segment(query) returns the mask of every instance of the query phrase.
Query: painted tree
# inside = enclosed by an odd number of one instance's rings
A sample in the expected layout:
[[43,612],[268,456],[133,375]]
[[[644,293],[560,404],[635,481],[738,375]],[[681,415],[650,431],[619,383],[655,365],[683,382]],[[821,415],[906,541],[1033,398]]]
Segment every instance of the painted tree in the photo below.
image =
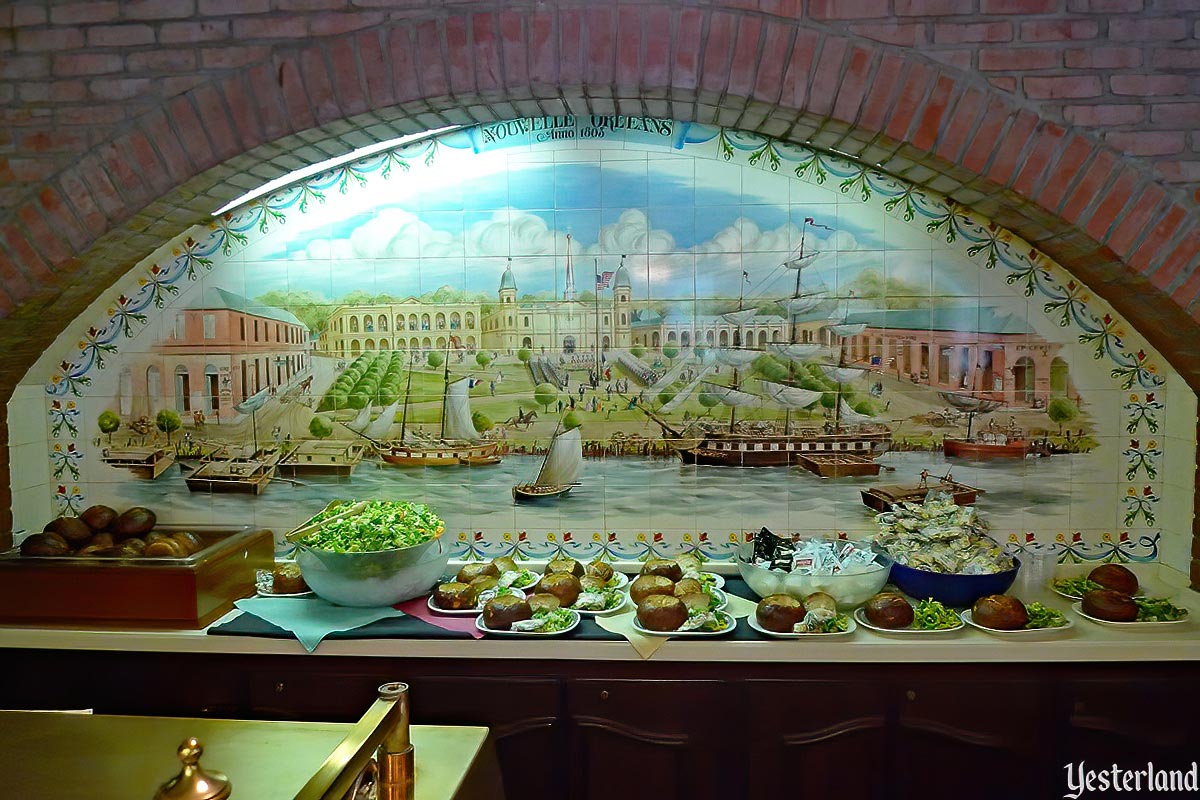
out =
[[476,354],[476,363],[482,368],[486,368],[492,360],[490,354],[481,351]]
[[181,427],[181,419],[178,413],[171,409],[163,409],[158,412],[155,421],[156,427],[161,431],[167,434],[167,441],[169,445],[171,441],[171,433]]
[[112,438],[112,434],[119,429],[121,422],[120,417],[114,412],[110,410],[105,410],[99,416],[97,422],[99,428],[101,432],[107,435],[108,443],[111,444]]
[[663,356],[673,363],[674,358],[677,357],[680,351],[678,347],[674,345],[667,345],[662,348]]
[[1071,421],[1077,417],[1079,413],[1078,409],[1072,401],[1064,397],[1058,397],[1050,400],[1046,408],[1046,412],[1050,419],[1059,426],[1059,434],[1062,435],[1062,429],[1064,424]]
[[428,366],[435,369],[441,367],[445,362],[445,356],[440,352],[435,351],[429,353],[427,357],[427,362]]
[[534,398],[545,412],[549,405],[554,402],[559,395],[559,388],[550,383],[542,383],[535,387]]
[[314,415],[309,424],[308,429],[310,434],[314,437],[320,439],[327,438],[332,435],[334,428],[333,423],[327,418],[321,415]]
[[580,427],[582,423],[581,420],[575,411],[570,411],[562,418],[562,426],[564,430],[569,430]]
[[494,422],[484,413],[478,410],[473,412],[472,417],[472,424],[476,431],[482,434],[490,430],[494,427]]
[[522,348],[517,351],[517,358],[522,364],[526,364],[530,360],[532,353],[528,348]]
[[698,397],[699,404],[707,409],[711,409],[721,404],[720,398],[716,395],[708,392],[701,392]]
[[630,352],[635,358],[640,358],[644,355],[646,351],[644,347],[639,346],[635,346],[630,348]]

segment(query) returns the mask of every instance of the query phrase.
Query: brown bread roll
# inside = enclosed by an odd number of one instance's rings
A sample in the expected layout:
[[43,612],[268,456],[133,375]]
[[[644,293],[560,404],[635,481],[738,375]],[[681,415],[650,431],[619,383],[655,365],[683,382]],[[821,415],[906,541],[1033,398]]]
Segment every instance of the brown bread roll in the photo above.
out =
[[143,507],[135,507],[129,509],[121,514],[112,525],[112,530],[115,539],[120,540],[136,536],[140,537],[150,532],[154,527],[157,521],[156,514],[150,509]]
[[283,562],[275,565],[272,574],[272,592],[278,594],[295,594],[308,591],[309,588],[303,578],[300,568],[293,562]]
[[676,583],[674,587],[674,594],[681,597],[687,594],[699,593],[703,593],[703,586],[700,581],[693,578],[684,578]]
[[581,591],[581,585],[579,579],[569,572],[547,572],[536,586],[535,591],[539,593],[547,593],[555,596],[563,607],[571,607],[576,601]]
[[175,532],[169,537],[176,541],[185,551],[186,555],[191,555],[203,549],[203,544],[196,535],[190,532]]
[[630,584],[629,591],[630,596],[634,603],[639,605],[647,596],[658,594],[673,595],[675,583],[667,578],[657,575],[641,575]]
[[566,573],[574,576],[578,578],[583,576],[585,573],[583,565],[575,559],[567,558],[557,558],[548,562],[545,572],[547,574],[558,572]]
[[548,612],[560,608],[561,604],[556,596],[546,593],[537,593],[528,597],[527,601],[534,615],[540,612]]
[[147,545],[142,554],[147,557],[159,557],[182,558],[187,555],[181,544],[173,539],[168,538],[159,540]]
[[483,617],[485,626],[494,630],[510,630],[512,623],[532,618],[532,610],[529,603],[524,599],[510,595],[502,595],[488,602],[483,608]]
[[643,575],[658,575],[666,578],[674,582],[681,580],[683,576],[683,571],[678,562],[673,559],[656,559],[648,559],[643,566],[641,573]]
[[1017,630],[1025,627],[1029,620],[1027,611],[1023,603],[1016,598],[1006,595],[989,595],[976,601],[972,609],[972,619],[978,624],[999,630]]
[[884,592],[876,595],[869,599],[864,607],[864,612],[867,619],[871,624],[881,628],[898,629],[910,626],[914,619],[914,612],[910,603],[901,595],[889,592]]
[[439,608],[446,610],[462,610],[474,608],[474,604],[470,586],[465,583],[455,581],[437,585],[433,597],[434,604]]
[[755,618],[759,625],[766,630],[779,633],[789,633],[793,632],[794,625],[803,620],[806,612],[805,606],[800,600],[789,595],[778,594],[765,597],[756,605]]
[[497,570],[500,576],[507,572],[519,572],[520,568],[516,563],[514,559],[508,556],[502,556],[492,560],[492,564]]
[[582,592],[602,592],[606,587],[606,582],[602,579],[596,576],[587,575],[579,579]]
[[471,606],[478,606],[480,595],[484,592],[494,589],[499,586],[499,582],[497,578],[489,575],[482,575],[471,581],[469,585],[471,601]]
[[456,582],[467,584],[471,583],[475,578],[483,576],[488,576],[496,578],[500,578],[500,572],[493,562],[472,562],[465,565],[460,569],[455,578]]
[[1118,564],[1103,564],[1092,570],[1088,575],[1088,579],[1108,589],[1116,591],[1132,596],[1138,594],[1139,582],[1137,577],[1130,569]]
[[659,631],[663,632],[677,630],[688,618],[687,606],[681,599],[667,594],[655,594],[647,597],[638,605],[636,615],[639,623],[648,630]]
[[1135,601],[1127,594],[1109,589],[1093,590],[1084,595],[1081,601],[1081,608],[1084,613],[1099,619],[1116,622],[1129,622],[1136,621],[1138,614],[1138,607]]
[[585,575],[592,576],[598,578],[606,583],[613,577],[614,571],[611,565],[605,562],[597,560],[589,563],[585,568]]
[[44,528],[44,532],[58,534],[72,547],[81,546],[90,540],[94,532],[84,521],[76,517],[64,516],[50,521]]
[[29,557],[63,556],[70,554],[71,550],[70,546],[62,536],[52,531],[29,535],[21,542],[20,551],[22,556]]
[[108,530],[115,522],[119,515],[113,508],[103,505],[92,505],[80,514],[80,519],[85,523],[93,530],[98,532]]

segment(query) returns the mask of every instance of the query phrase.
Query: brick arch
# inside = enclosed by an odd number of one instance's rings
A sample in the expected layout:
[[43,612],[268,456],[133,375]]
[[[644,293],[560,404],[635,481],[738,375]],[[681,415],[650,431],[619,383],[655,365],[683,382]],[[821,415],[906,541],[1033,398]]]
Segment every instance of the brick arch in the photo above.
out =
[[466,12],[394,22],[298,48],[274,47],[267,56],[225,77],[205,82],[147,111],[50,180],[0,225],[0,341],[9,346],[9,356],[0,367],[0,384],[10,389],[59,331],[37,322],[47,316],[68,321],[149,251],[244,190],[246,173],[267,181],[297,166],[296,159],[315,161],[376,140],[444,125],[548,114],[640,114],[722,124],[848,153],[973,207],[1030,240],[1086,282],[1130,320],[1194,386],[1200,385],[1200,354],[1188,348],[1198,330],[1200,226],[1196,214],[1155,181],[1147,165],[1116,153],[1086,134],[1062,126],[977,76],[928,60],[915,50],[886,45],[808,20],[714,6],[700,8],[667,2],[622,6],[557,6]]

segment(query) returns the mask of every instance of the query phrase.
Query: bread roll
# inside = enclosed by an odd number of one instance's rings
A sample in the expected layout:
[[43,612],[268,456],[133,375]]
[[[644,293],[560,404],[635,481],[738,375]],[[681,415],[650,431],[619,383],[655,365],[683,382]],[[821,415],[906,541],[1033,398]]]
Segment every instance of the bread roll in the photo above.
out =
[[272,575],[272,592],[278,594],[294,594],[308,591],[309,588],[303,578],[300,568],[293,562],[283,562],[275,565]]
[[545,611],[545,612],[552,611],[561,607],[561,604],[556,596],[546,593],[535,593],[527,598],[530,608],[534,614]]
[[766,596],[758,603],[755,613],[756,620],[761,627],[766,630],[779,633],[792,633],[795,625],[803,620],[806,612],[805,606],[800,600],[789,595],[781,594]]
[[563,607],[569,607],[575,603],[582,589],[579,579],[569,572],[549,572],[542,577],[536,586],[535,591],[539,593],[547,593],[555,596]]
[[1092,570],[1088,575],[1088,579],[1108,589],[1116,591],[1132,596],[1138,594],[1139,582],[1137,577],[1130,569],[1118,564],[1103,564]]
[[475,604],[472,597],[471,587],[467,584],[456,581],[441,584],[436,587],[433,597],[434,604],[439,608],[445,610],[462,610],[474,608]]
[[1084,595],[1081,601],[1081,608],[1084,613],[1099,619],[1116,622],[1129,622],[1136,621],[1139,609],[1135,601],[1127,594],[1109,589],[1093,590]]
[[677,630],[688,618],[688,612],[687,607],[681,599],[668,594],[655,594],[646,597],[642,602],[638,604],[636,615],[640,625],[648,630],[665,632]]
[[119,515],[113,508],[103,505],[92,505],[80,514],[80,519],[85,523],[94,531],[107,531],[115,522]]
[[44,528],[44,532],[56,533],[64,539],[71,546],[81,546],[91,538],[94,532],[84,521],[76,517],[64,516],[50,521]]
[[529,603],[525,599],[510,595],[502,595],[491,600],[484,606],[483,617],[485,626],[494,630],[510,630],[512,623],[532,618],[532,610]]
[[575,559],[567,558],[559,558],[549,561],[546,567],[545,573],[563,572],[578,577],[582,577],[585,573],[583,565]]
[[476,578],[482,576],[500,577],[500,572],[493,562],[471,562],[463,566],[457,574],[455,580],[460,583],[468,584]]
[[687,594],[699,593],[703,593],[703,586],[700,581],[693,578],[684,578],[676,583],[674,587],[674,594],[681,597]]
[[673,595],[675,583],[669,579],[658,575],[641,575],[630,584],[629,591],[630,596],[634,603],[639,605],[647,596],[658,594]]
[[62,536],[52,531],[35,534],[26,537],[21,543],[20,550],[22,556],[31,557],[60,556],[68,555],[71,551],[70,546]]
[[869,599],[864,607],[864,612],[867,619],[871,624],[881,628],[898,629],[910,626],[914,620],[914,612],[912,607],[904,597],[895,593],[886,592],[878,594]]
[[1029,620],[1027,611],[1023,603],[1016,598],[1006,595],[989,595],[976,601],[972,609],[972,619],[981,626],[1001,630],[1017,630],[1025,627]]
[[613,577],[614,571],[611,565],[605,562],[597,560],[589,563],[585,568],[585,575],[595,577],[600,579],[606,583]]
[[658,575],[666,578],[674,582],[681,580],[683,576],[683,571],[678,562],[672,559],[656,559],[648,559],[643,566],[641,573],[643,575]]
[[507,556],[504,556],[493,559],[491,563],[495,566],[499,574],[502,575],[506,572],[517,572],[521,570],[513,558]]

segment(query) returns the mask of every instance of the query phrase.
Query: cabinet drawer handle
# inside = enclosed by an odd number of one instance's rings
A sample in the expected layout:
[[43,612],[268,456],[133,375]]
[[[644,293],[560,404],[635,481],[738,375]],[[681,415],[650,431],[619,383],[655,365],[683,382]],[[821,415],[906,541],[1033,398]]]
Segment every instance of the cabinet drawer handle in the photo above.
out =
[[916,700],[917,694],[915,691],[910,689],[906,691],[906,696],[907,700],[912,701]]
[[609,692],[606,690],[602,690],[599,695],[601,700],[605,701],[609,699]]

